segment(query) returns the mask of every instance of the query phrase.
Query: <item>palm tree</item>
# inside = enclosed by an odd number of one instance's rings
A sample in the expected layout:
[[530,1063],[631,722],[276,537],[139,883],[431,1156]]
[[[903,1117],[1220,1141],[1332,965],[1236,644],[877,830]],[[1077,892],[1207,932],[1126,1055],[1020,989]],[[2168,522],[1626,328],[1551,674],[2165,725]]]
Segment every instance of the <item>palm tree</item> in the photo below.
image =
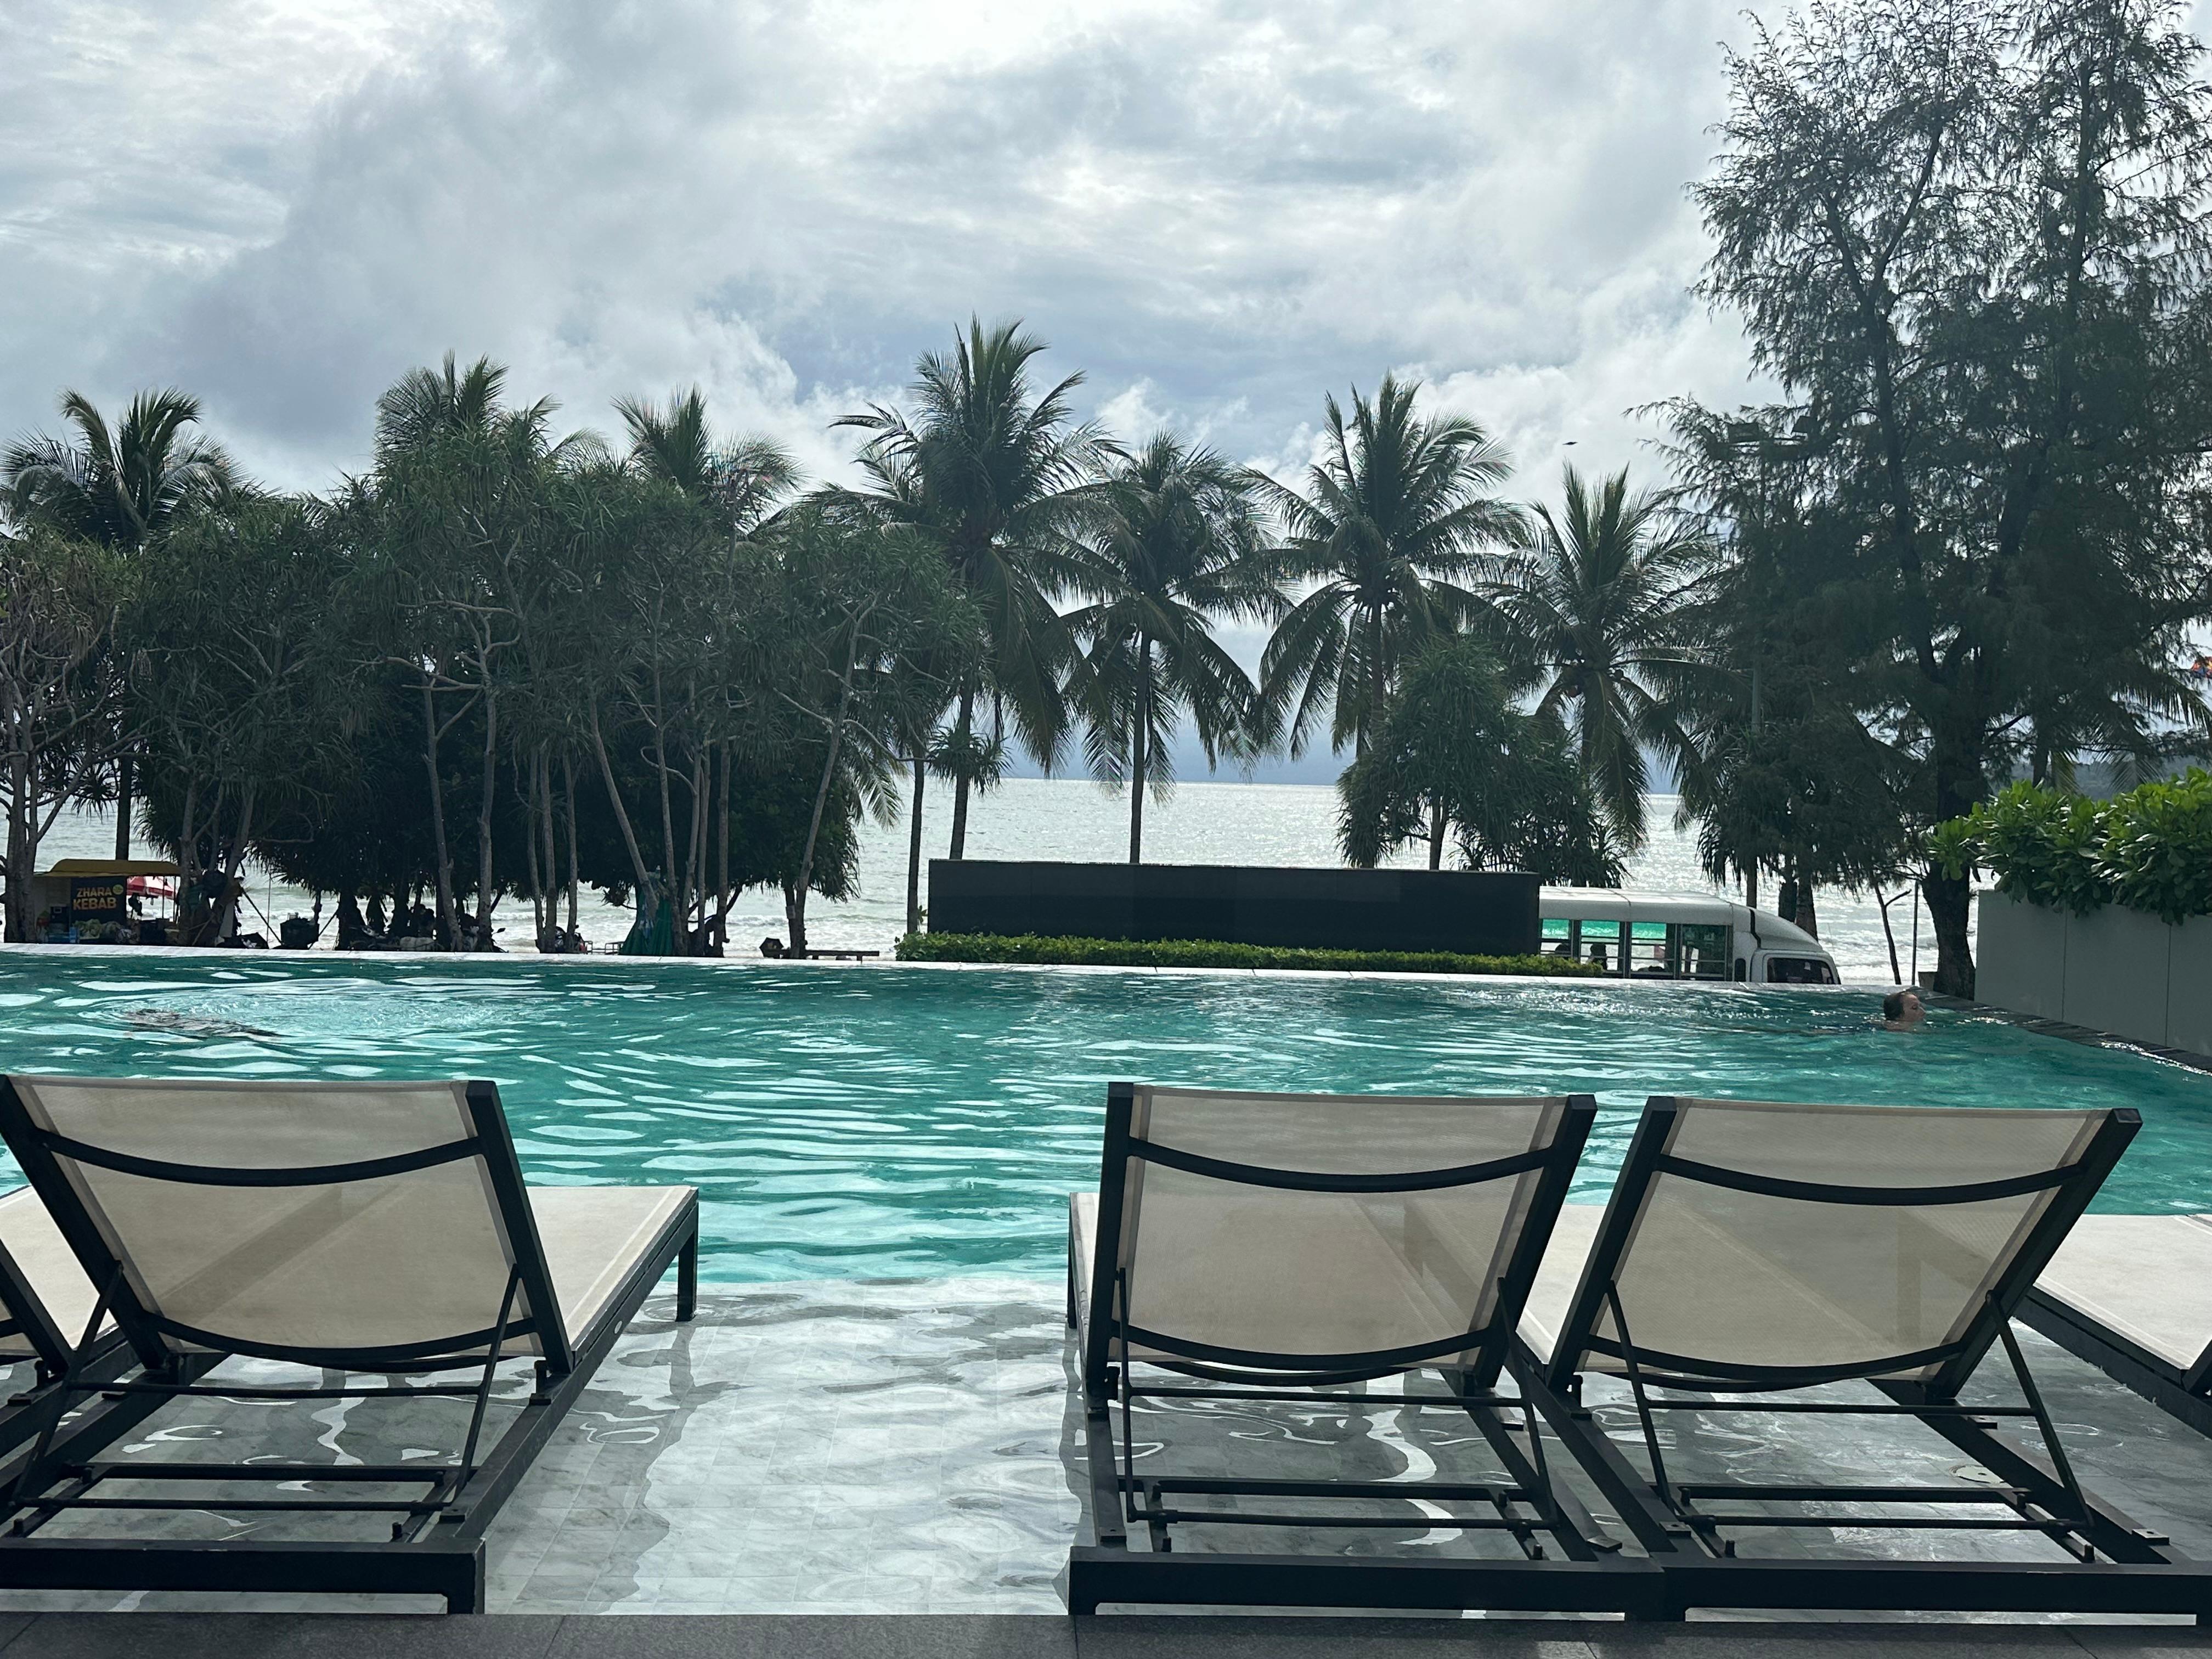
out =
[[[1066,715],[1057,679],[1068,652],[1068,637],[1051,598],[1078,585],[1083,564],[1073,533],[1091,484],[1112,449],[1094,425],[1073,423],[1069,396],[1084,377],[1073,374],[1038,396],[1033,389],[1029,366],[1047,347],[1014,320],[988,329],[974,318],[950,355],[928,353],[918,359],[912,415],[877,404],[835,423],[871,432],[857,459],[872,485],[854,498],[883,521],[919,527],[941,547],[958,584],[977,605],[988,636],[980,666],[959,682],[955,726],[943,749],[956,766],[951,857],[963,856],[969,800],[978,771],[968,761],[993,753],[995,742],[978,740],[974,720],[980,697],[1011,716],[1022,743],[1048,766],[1057,756]],[[924,778],[927,744],[916,744],[913,763],[917,792]]]
[[1304,494],[1266,479],[1257,486],[1287,531],[1281,571],[1287,580],[1318,584],[1283,617],[1262,657],[1261,690],[1273,722],[1288,716],[1291,753],[1299,755],[1327,709],[1332,749],[1364,750],[1401,665],[1427,641],[1457,630],[1474,608],[1474,595],[1460,584],[1480,571],[1485,547],[1507,538],[1516,521],[1515,509],[1488,493],[1510,474],[1510,461],[1474,420],[1453,417],[1422,418],[1414,410],[1419,385],[1386,374],[1371,404],[1354,389],[1350,422],[1332,394],[1326,401],[1326,453],[1309,471]]
[[696,500],[710,506],[741,536],[758,528],[799,484],[799,470],[788,453],[765,438],[750,437],[718,444],[711,430],[702,392],[696,385],[687,392],[672,394],[665,410],[642,398],[618,398],[615,405],[630,435],[629,464],[646,475],[672,483]]
[[126,407],[122,421],[112,429],[91,401],[78,392],[64,393],[60,411],[76,434],[72,440],[39,434],[16,441],[0,452],[0,486],[14,514],[22,520],[120,550],[141,550],[187,508],[236,487],[232,461],[219,446],[186,432],[201,417],[198,400],[173,388],[140,392]]
[[[186,430],[200,422],[198,400],[174,388],[141,392],[126,406],[121,422],[112,428],[89,398],[75,391],[64,392],[58,406],[75,438],[40,434],[18,440],[0,452],[0,502],[17,519],[129,554],[141,551],[188,509],[235,490],[240,483],[231,460],[220,447]],[[116,772],[116,858],[129,857],[134,787],[132,755],[127,746],[118,758]]]
[[1669,706],[1667,684],[1694,671],[1678,624],[1692,588],[1699,542],[1695,530],[1672,514],[1672,496],[1665,492],[1629,494],[1626,468],[1590,487],[1571,464],[1565,468],[1562,512],[1534,505],[1500,574],[1481,594],[1488,618],[1507,654],[1540,691],[1537,713],[1571,718],[1579,759],[1601,806],[1628,851],[1642,844],[1647,747],[1682,757],[1691,745]]
[[1095,503],[1090,543],[1093,602],[1064,618],[1082,649],[1067,678],[1066,695],[1085,720],[1087,757],[1096,776],[1129,784],[1131,864],[1141,862],[1144,800],[1148,788],[1161,795],[1174,779],[1165,744],[1188,715],[1211,764],[1224,748],[1249,743],[1258,725],[1257,690],[1242,667],[1212,635],[1210,619],[1271,622],[1284,611],[1266,543],[1254,513],[1249,477],[1209,449],[1189,447],[1171,433],[1160,432],[1137,453],[1117,464]]

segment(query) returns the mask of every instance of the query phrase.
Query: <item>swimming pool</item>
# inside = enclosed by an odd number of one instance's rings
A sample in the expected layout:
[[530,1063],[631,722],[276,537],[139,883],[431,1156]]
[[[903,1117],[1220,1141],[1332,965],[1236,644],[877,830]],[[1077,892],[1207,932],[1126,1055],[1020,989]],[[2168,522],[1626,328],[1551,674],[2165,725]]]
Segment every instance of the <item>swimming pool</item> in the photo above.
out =
[[1291,1090],[1441,1093],[1594,1092],[1606,1108],[1578,1180],[1577,1199],[1601,1199],[1643,1097],[1653,1092],[1947,1105],[2135,1105],[2146,1126],[2098,1206],[2134,1212],[2212,1209],[2212,1078],[2135,1054],[2039,1036],[1998,1020],[1937,1012],[1923,1034],[1880,1033],[1873,994],[1692,986],[670,963],[366,959],[14,950],[0,952],[0,1070],[191,1076],[488,1076],[499,1081],[526,1169],[537,1182],[690,1182],[703,1191],[706,1276],[730,1282],[1060,1272],[1066,1192],[1096,1182],[1104,1084],[1114,1079]]

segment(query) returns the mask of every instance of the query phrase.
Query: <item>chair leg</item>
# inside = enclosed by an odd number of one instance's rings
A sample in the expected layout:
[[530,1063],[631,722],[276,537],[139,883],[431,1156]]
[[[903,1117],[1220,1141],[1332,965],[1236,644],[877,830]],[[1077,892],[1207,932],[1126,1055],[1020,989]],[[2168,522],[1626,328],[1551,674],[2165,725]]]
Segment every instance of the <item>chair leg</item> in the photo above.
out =
[[697,1295],[699,1246],[699,1236],[696,1228],[684,1242],[678,1258],[678,1283],[676,1318],[678,1322],[689,1322],[695,1317]]

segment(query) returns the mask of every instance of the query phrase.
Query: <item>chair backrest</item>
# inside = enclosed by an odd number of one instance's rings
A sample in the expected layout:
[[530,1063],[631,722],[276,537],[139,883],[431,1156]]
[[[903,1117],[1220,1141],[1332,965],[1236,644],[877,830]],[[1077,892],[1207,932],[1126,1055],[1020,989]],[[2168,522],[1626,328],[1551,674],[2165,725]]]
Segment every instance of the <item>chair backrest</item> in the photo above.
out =
[[1422,1363],[1468,1368],[1484,1387],[1495,1376],[1595,1110],[1591,1097],[1429,1097],[1245,1093],[1114,1085],[1110,1089],[1085,1377],[1098,1385],[1109,1363],[1134,1356],[1206,1374],[1207,1367],[1312,1378],[1387,1375]]
[[489,1083],[167,1080],[11,1077],[0,1083],[0,1131],[145,1364],[190,1348],[361,1368],[481,1355],[506,1310],[507,1349],[542,1354],[556,1370],[573,1363],[496,1088]]
[[1551,1376],[1559,1387],[1577,1370],[1626,1370],[1623,1330],[1643,1373],[1758,1389],[1877,1376],[1918,1382],[1947,1397],[1962,1384],[2140,1126],[2134,1111],[1819,1105],[1656,1097],[1648,1103],[1554,1350]]

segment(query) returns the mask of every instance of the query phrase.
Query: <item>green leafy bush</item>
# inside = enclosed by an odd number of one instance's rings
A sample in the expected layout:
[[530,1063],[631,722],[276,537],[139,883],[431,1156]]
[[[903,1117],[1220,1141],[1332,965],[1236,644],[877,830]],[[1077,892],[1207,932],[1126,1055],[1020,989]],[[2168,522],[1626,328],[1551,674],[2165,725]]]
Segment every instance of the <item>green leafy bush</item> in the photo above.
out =
[[1474,975],[1541,975],[1589,977],[1601,972],[1594,965],[1553,955],[1483,956],[1443,952],[1358,951],[1268,946],[1203,940],[1133,941],[1083,938],[931,933],[908,934],[899,941],[896,953],[900,961],[1102,966],[1217,968]]
[[2212,912],[2212,775],[2195,768],[2181,779],[2146,784],[2107,803],[2101,814],[2098,868],[2118,902],[2173,922]]
[[2193,768],[2182,779],[2149,783],[2105,802],[2017,782],[1966,816],[1939,827],[1930,842],[1936,862],[1955,877],[1979,866],[1996,875],[1998,891],[2027,902],[2086,915],[2111,902],[2156,915],[2171,924],[2212,912],[2212,775]]

